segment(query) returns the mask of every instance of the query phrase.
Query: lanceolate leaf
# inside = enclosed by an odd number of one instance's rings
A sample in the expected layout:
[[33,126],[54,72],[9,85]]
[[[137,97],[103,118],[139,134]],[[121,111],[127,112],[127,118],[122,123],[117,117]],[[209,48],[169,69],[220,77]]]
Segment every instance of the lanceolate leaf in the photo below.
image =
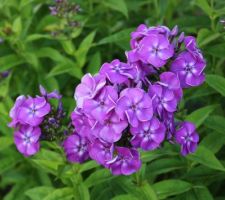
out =
[[[225,78],[221,76],[217,75],[209,74],[211,75],[207,75],[206,77],[206,81],[209,85],[211,87],[214,89],[223,96],[225,96]],[[224,47],[225,49],[225,46]]]

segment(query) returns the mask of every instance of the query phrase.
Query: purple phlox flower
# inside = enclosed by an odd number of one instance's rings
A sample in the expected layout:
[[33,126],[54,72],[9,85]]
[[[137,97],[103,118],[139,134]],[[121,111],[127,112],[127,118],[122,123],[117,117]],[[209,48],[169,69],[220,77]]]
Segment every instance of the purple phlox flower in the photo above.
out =
[[117,99],[118,99],[118,94],[114,86],[105,86],[97,96],[93,99],[86,99],[84,102],[84,111],[92,116],[92,118],[93,118],[100,122],[104,122],[104,121],[106,118],[107,114],[115,108]]
[[138,43],[143,37],[148,35],[148,27],[144,24],[140,24],[142,25],[139,25],[135,31],[131,33],[131,39],[130,44],[132,49],[136,48],[138,45]]
[[70,162],[76,162],[81,163],[88,159],[89,158],[88,147],[88,143],[87,139],[86,139],[75,133],[74,134],[67,137],[63,143],[63,147],[67,158]]
[[41,85],[40,84],[39,88],[41,95],[47,99],[61,99],[62,98],[62,94],[61,96],[57,90],[52,91],[54,92],[47,93],[46,89]]
[[35,97],[37,98],[28,97],[28,99],[26,99],[20,107],[19,110],[18,117],[19,121],[23,124],[28,124],[32,126],[38,126],[43,120],[45,115],[46,115],[50,112],[51,108],[50,104],[48,103],[44,97]]
[[110,159],[111,161],[113,157],[114,146],[113,144],[107,143],[98,139],[97,139],[90,144],[89,145],[89,154],[91,158],[100,164],[106,167],[108,166],[107,163]]
[[157,68],[161,67],[166,64],[167,60],[172,57],[174,53],[174,49],[173,45],[171,45],[168,39],[168,38],[161,34],[151,34],[141,40],[139,49],[138,50],[138,54],[141,60],[145,63],[151,64],[152,65]]
[[131,140],[131,143],[133,147],[137,148],[141,148],[146,151],[151,150],[153,150],[160,146],[165,137],[165,127],[162,123],[161,124],[157,118],[153,118],[149,121],[140,123],[138,127],[132,127],[131,130],[132,135],[134,135]]
[[130,126],[137,127],[140,121],[141,122],[147,121],[151,119],[153,115],[152,101],[148,94],[143,90],[139,88],[129,88],[127,89],[126,89],[121,92],[119,100],[117,102],[116,112],[120,117],[123,120],[127,118],[128,122],[132,125]]
[[72,112],[71,117],[72,123],[75,128],[77,133],[83,137],[85,137],[89,139],[89,140],[93,140],[93,136],[91,128],[94,126],[95,122],[95,120],[91,118],[86,115],[85,114],[81,108],[77,108]]
[[112,143],[117,142],[121,138],[123,130],[128,126],[128,124],[126,120],[120,120],[119,116],[114,112],[112,112],[108,114],[103,123],[97,122],[93,128],[93,133],[95,136],[96,137],[101,139],[105,141],[105,142]]
[[195,37],[191,36],[188,36],[184,37],[184,42],[186,50],[192,54],[193,56],[197,58],[203,62],[205,62],[200,49],[198,49],[197,44]]
[[192,54],[186,51],[178,55],[178,57],[172,62],[171,67],[171,71],[177,74],[179,78],[180,82],[182,88],[186,88],[200,85],[204,82],[205,78],[203,71],[206,65],[205,61],[200,58],[198,58]]
[[39,127],[34,127],[27,125],[21,125],[18,130],[15,131],[14,136],[14,141],[19,152],[21,153],[25,156],[30,156],[35,154],[39,151],[40,145],[39,140],[41,133],[41,131]]
[[165,111],[171,112],[175,112],[176,110],[177,104],[177,100],[172,90],[169,90],[169,89],[158,84],[153,84],[155,85],[151,85],[149,89],[149,93],[152,98],[153,105],[154,111],[156,111],[161,118],[163,113]]
[[139,170],[141,166],[141,162],[139,154],[137,150],[133,148],[129,149],[130,148],[120,147],[115,147],[117,154],[112,160],[107,163],[108,165],[109,163],[109,168],[110,168],[113,175],[129,175]]
[[178,101],[181,100],[182,96],[183,96],[183,92],[181,86],[180,87],[180,82],[178,77],[177,74],[170,72],[162,72],[164,73],[160,74],[160,81],[158,82],[157,83],[173,91],[174,95]]
[[195,130],[195,126],[193,123],[189,122],[183,122],[180,126],[180,128],[176,131],[175,136],[177,143],[181,145],[181,154],[185,156],[186,155],[190,153],[194,153],[196,151],[198,140],[199,142],[199,136]]
[[17,97],[16,101],[14,105],[10,111],[10,114],[9,114],[12,119],[13,120],[9,123],[9,127],[16,127],[19,122],[20,122],[18,118],[18,116],[21,106],[23,106],[24,102],[25,102],[26,98],[24,95],[20,95],[22,96]]
[[129,79],[134,79],[136,72],[135,68],[133,66],[126,63],[120,62],[117,58],[110,63],[104,63],[101,68],[100,70],[100,74],[105,75],[111,83],[120,84],[125,82]]
[[81,108],[83,107],[83,103],[85,99],[93,99],[97,94],[104,86],[106,83],[106,81],[104,77],[100,75],[94,76],[94,78],[91,74],[87,73],[89,74],[84,75],[82,79],[81,78],[81,82],[76,88],[74,96],[77,103],[77,106]]

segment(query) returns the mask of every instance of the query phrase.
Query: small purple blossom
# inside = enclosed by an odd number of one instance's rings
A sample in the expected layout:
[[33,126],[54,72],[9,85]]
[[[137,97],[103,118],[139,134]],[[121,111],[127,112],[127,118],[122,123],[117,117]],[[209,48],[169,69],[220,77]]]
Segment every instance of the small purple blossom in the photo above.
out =
[[175,134],[176,142],[181,145],[181,152],[184,156],[190,153],[194,153],[196,151],[198,140],[199,142],[199,136],[195,130],[195,126],[193,123],[189,122],[183,122],[180,126],[180,127],[176,132]]
[[109,143],[107,143],[98,139],[97,138],[94,142],[89,145],[89,153],[90,157],[100,164],[107,167],[107,162],[111,160],[113,157],[114,145]]
[[171,112],[175,112],[176,110],[177,104],[177,100],[173,92],[165,87],[162,86],[158,84],[153,84],[155,85],[150,86],[149,93],[152,98],[153,105],[154,109],[159,116],[162,117],[164,111]]
[[24,95],[20,95],[22,96],[17,97],[16,101],[13,107],[10,111],[9,115],[12,119],[13,120],[9,123],[9,127],[11,127],[15,128],[20,121],[19,118],[18,118],[21,106],[23,106],[24,102],[25,102],[26,98]]
[[92,118],[96,119],[97,121],[102,122],[106,119],[106,117],[109,113],[111,111],[115,108],[117,99],[118,99],[118,95],[116,89],[112,86],[105,86],[100,93],[96,98],[92,99],[86,99],[84,102],[84,111],[92,116]]
[[97,122],[95,125],[92,130],[95,137],[99,138],[109,143],[113,143],[118,141],[121,138],[123,130],[128,126],[128,124],[126,120],[121,120],[115,112],[111,112],[106,118],[103,123]]
[[83,107],[83,104],[84,100],[89,99],[93,99],[104,86],[106,83],[105,78],[102,76],[94,76],[94,78],[91,74],[87,74],[82,78],[81,82],[76,88],[74,96],[76,101],[77,101],[77,106],[81,108]]
[[21,125],[19,129],[15,131],[14,136],[14,141],[19,152],[21,153],[25,156],[30,156],[36,154],[39,150],[40,147],[39,138],[41,134],[41,131],[39,127],[34,127],[27,125]]
[[157,118],[153,118],[149,121],[140,123],[138,127],[132,127],[131,130],[132,135],[134,135],[131,141],[132,146],[136,148],[141,148],[146,151],[156,149],[161,144],[165,137],[165,127],[162,123],[161,124]]
[[125,82],[129,80],[127,79],[134,79],[135,75],[136,75],[136,71],[134,67],[133,66],[126,63],[121,62],[117,59],[115,60],[114,60],[110,63],[104,63],[101,68],[100,70],[100,74],[102,74],[106,76],[111,83],[120,84]]
[[144,122],[149,120],[153,117],[152,101],[148,94],[143,90],[139,88],[130,88],[122,91],[119,99],[117,102],[116,112],[120,117],[123,120],[127,118],[128,122],[132,125],[130,126],[137,127],[139,123],[140,122]]
[[140,58],[144,63],[148,63],[152,65],[157,68],[161,67],[166,64],[168,59],[172,57],[174,53],[174,49],[173,45],[171,45],[168,39],[168,38],[163,35],[159,34],[151,34],[146,37],[142,39],[139,45],[138,54]]
[[44,97],[35,97],[37,98],[28,97],[28,99],[26,99],[20,107],[19,110],[18,117],[19,121],[23,124],[28,124],[32,126],[38,126],[43,120],[45,115],[46,115],[50,112],[51,108],[49,103],[48,103]]
[[111,169],[112,174],[117,175],[129,175],[139,170],[141,166],[141,162],[139,154],[137,150],[132,148],[131,149],[123,147],[116,147],[115,150],[116,148],[117,155],[110,161],[106,164],[109,164],[109,168]]
[[88,147],[88,141],[84,138],[75,133],[74,134],[69,136],[63,143],[63,147],[67,158],[70,162],[76,162],[81,163],[88,159],[89,158]]
[[61,99],[62,98],[62,94],[61,96],[57,90],[52,91],[54,92],[47,93],[46,89],[41,85],[40,84],[39,88],[41,95],[47,99]]
[[205,61],[200,58],[202,57],[197,57],[192,54],[189,52],[185,51],[178,55],[178,57],[172,62],[171,67],[171,71],[177,74],[179,78],[180,82],[182,88],[186,88],[200,85],[204,82],[205,78],[203,71],[206,65]]

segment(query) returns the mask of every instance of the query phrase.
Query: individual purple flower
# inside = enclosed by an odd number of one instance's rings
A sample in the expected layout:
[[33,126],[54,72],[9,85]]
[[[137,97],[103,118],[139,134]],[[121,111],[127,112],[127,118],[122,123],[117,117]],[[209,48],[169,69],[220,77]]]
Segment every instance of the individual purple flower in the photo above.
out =
[[142,25],[139,25],[135,31],[131,33],[131,39],[130,44],[132,49],[136,48],[138,45],[138,43],[143,37],[148,35],[148,27],[144,24],[140,24]]
[[181,100],[182,96],[183,96],[183,92],[181,86],[180,87],[180,82],[178,77],[177,74],[170,72],[162,72],[164,73],[160,74],[160,81],[158,81],[158,85],[159,84],[173,91],[174,95],[178,101]]
[[179,78],[180,82],[182,88],[186,88],[200,85],[204,82],[205,78],[203,71],[206,65],[205,61],[198,57],[194,56],[189,52],[185,51],[178,55],[178,56],[172,63],[170,68],[172,72],[177,73],[177,74]]
[[101,91],[97,97],[93,99],[86,99],[84,102],[84,107],[83,105],[84,110],[87,114],[92,115],[90,116],[100,122],[104,122],[105,119],[109,112],[113,110],[115,108],[117,99],[118,99],[118,95],[116,89],[112,86],[105,86]]
[[140,58],[144,63],[148,63],[152,65],[157,68],[161,67],[166,64],[168,59],[172,57],[174,53],[174,49],[173,45],[171,45],[167,37],[161,34],[151,34],[146,37],[142,39],[139,45],[138,54]]
[[107,167],[107,165],[106,163],[110,160],[112,160],[113,156],[114,146],[113,144],[107,143],[98,139],[97,139],[89,145],[89,153],[90,157],[100,164],[106,167]]
[[126,120],[121,120],[115,112],[111,112],[113,113],[109,113],[109,114],[106,118],[103,123],[97,122],[93,128],[92,130],[94,135],[98,138],[99,138],[105,141],[105,142],[112,143],[117,142],[121,138],[123,130],[128,126],[128,124]]
[[94,76],[94,78],[91,74],[87,73],[89,74],[84,75],[82,79],[81,78],[81,82],[76,88],[74,96],[76,101],[77,101],[77,106],[81,108],[83,107],[83,103],[85,99],[93,99],[97,94],[104,86],[106,83],[105,78],[102,76]]
[[181,145],[181,154],[185,156],[186,155],[190,153],[194,153],[196,151],[198,140],[199,142],[199,136],[195,130],[196,129],[194,124],[190,122],[183,122],[180,126],[180,127],[176,132],[175,134],[176,142]]
[[19,122],[19,118],[18,117],[20,111],[21,105],[22,107],[24,103],[26,99],[27,98],[23,95],[22,95],[18,97],[17,97],[16,101],[14,105],[10,111],[10,114],[9,114],[12,119],[13,120],[9,123],[9,127],[13,127],[15,128]]
[[165,137],[165,127],[162,123],[161,124],[157,118],[153,118],[149,121],[140,123],[138,127],[132,127],[131,130],[132,135],[134,135],[131,140],[131,143],[133,147],[137,148],[141,148],[146,151],[151,150],[153,150],[160,146]]
[[136,72],[135,68],[133,66],[126,63],[120,62],[117,58],[110,63],[104,63],[101,68],[100,70],[100,74],[105,75],[111,83],[120,84],[125,82],[129,79],[134,79]]
[[141,166],[141,162],[139,154],[137,150],[132,148],[131,149],[123,147],[116,147],[115,150],[116,148],[117,155],[110,161],[106,164],[109,164],[109,168],[110,168],[113,175],[129,175],[139,170]]
[[88,159],[89,158],[88,147],[88,141],[83,137],[75,133],[72,135],[71,135],[68,137],[66,139],[63,143],[63,147],[67,158],[70,162],[76,162],[81,163]]
[[34,127],[27,125],[21,125],[18,130],[15,131],[14,136],[14,141],[19,152],[21,153],[25,156],[30,156],[35,154],[39,151],[40,145],[39,140],[41,133],[41,131],[39,127]]
[[95,120],[89,117],[87,117],[81,108],[77,108],[72,112],[71,117],[72,123],[76,130],[78,134],[89,139],[90,140],[94,139],[93,138],[92,130],[91,130],[95,123]]
[[176,110],[177,104],[177,100],[172,90],[169,90],[169,89],[158,84],[153,84],[155,85],[151,85],[149,89],[149,93],[152,98],[153,106],[154,110],[158,113],[161,118],[163,114],[163,112],[164,110],[170,112],[175,112]]
[[32,126],[38,126],[43,120],[45,115],[46,115],[50,112],[51,108],[49,103],[48,103],[44,97],[35,97],[37,98],[28,97],[28,99],[26,99],[20,107],[19,109],[18,116],[18,120],[23,124],[28,124]]
[[143,122],[147,121],[151,119],[153,115],[152,101],[148,94],[143,90],[139,88],[130,88],[123,90],[119,99],[117,102],[116,112],[120,117],[123,120],[127,118],[129,123],[132,125],[130,126],[137,127],[139,123],[139,122]]

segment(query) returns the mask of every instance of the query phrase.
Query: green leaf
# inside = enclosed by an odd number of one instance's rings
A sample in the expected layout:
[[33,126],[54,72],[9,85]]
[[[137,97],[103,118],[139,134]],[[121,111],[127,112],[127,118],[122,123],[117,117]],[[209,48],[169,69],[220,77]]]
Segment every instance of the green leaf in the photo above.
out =
[[100,40],[98,43],[99,45],[111,43],[124,43],[124,42],[128,44],[129,46],[130,34],[134,29],[132,28],[127,28],[129,29],[125,29],[119,32],[117,32]]
[[224,58],[224,55],[225,43],[220,43],[222,44],[219,44],[212,46],[207,47],[206,52],[216,57],[223,58]]
[[161,158],[163,159],[158,159],[154,161],[150,164],[147,166],[146,170],[146,174],[149,178],[150,177],[161,174],[181,169],[185,169],[186,167],[186,162],[183,160],[181,160],[173,158]]
[[85,171],[87,171],[91,169],[95,168],[99,166],[94,160],[90,160],[92,161],[88,161],[82,164],[79,170],[81,173]]
[[[224,77],[217,75],[209,74],[207,75],[206,76],[206,81],[210,87],[211,87],[221,94],[223,96],[225,96],[225,79]],[[224,56],[224,51],[223,53],[223,58]],[[224,48],[225,50],[225,45]]]
[[78,188],[80,196],[80,199],[85,200],[90,200],[90,196],[88,188],[84,185],[86,184],[80,183],[82,184],[79,184]]
[[67,187],[63,188],[57,189],[52,192],[46,196],[43,200],[72,200],[74,191],[74,189],[69,187]]
[[39,186],[41,187],[37,187],[27,190],[25,193],[25,195],[29,197],[32,200],[43,200],[45,197],[53,192],[54,192],[54,188],[53,187],[43,186]]
[[12,68],[25,62],[26,61],[22,58],[16,55],[12,54],[10,55],[8,55],[0,57],[0,72],[2,72]]
[[12,144],[13,144],[13,138],[12,137],[4,136],[5,137],[0,137],[0,151],[1,151],[8,147]]
[[68,55],[73,55],[75,50],[75,48],[71,40],[64,40],[60,42],[62,43],[61,44],[63,48]]
[[129,194],[125,194],[123,195],[119,195],[111,199],[112,200],[138,200],[138,198],[136,198],[136,197]]
[[206,166],[210,168],[218,170],[225,171],[225,169],[223,165],[221,163],[216,157],[210,150],[203,146],[198,146],[197,151],[193,154],[188,155],[187,158],[191,160]]
[[126,3],[124,0],[104,0],[103,3],[106,6],[110,8],[120,12],[127,18],[128,18],[128,11]]
[[219,33],[213,32],[208,29],[202,28],[204,29],[201,29],[198,33],[197,40],[197,44],[198,42],[199,47],[202,47],[206,45],[220,37],[222,35]]
[[205,123],[205,126],[218,132],[219,133],[221,133],[225,135],[225,117],[219,116],[213,115],[215,116],[212,116],[208,117]]
[[140,187],[140,191],[142,192],[146,199],[151,200],[158,200],[158,198],[156,194],[156,193],[152,187],[152,185],[151,187],[147,181],[145,181]]
[[195,194],[197,198],[197,200],[214,200],[214,199],[207,187],[203,186],[199,186],[194,188]]
[[12,28],[13,32],[14,32],[19,35],[21,33],[22,29],[22,22],[21,17],[19,17],[15,19],[13,23]]
[[99,170],[98,170],[92,173],[85,181],[86,182],[84,182],[87,187],[91,187],[104,182],[109,180],[110,179],[115,178],[108,169],[101,169]]
[[91,58],[87,68],[87,72],[92,73],[90,74],[94,74],[97,73],[101,65],[101,56],[100,52],[96,52]]
[[167,199],[167,197],[179,194],[186,192],[191,189],[192,185],[189,183],[185,181],[172,179],[170,180],[166,180],[158,182],[153,185],[153,187],[157,194],[160,200],[161,199]]
[[211,5],[209,5],[207,0],[197,0],[195,1],[196,5],[198,5],[208,16],[212,16],[214,12],[214,10],[209,6]]
[[190,114],[185,118],[185,121],[189,121],[194,123],[196,126],[197,129],[206,119],[215,109],[218,106],[214,105],[210,105],[210,106],[203,107],[197,110],[196,110]]
[[[208,133],[203,139],[200,144],[206,147],[214,153],[216,153],[222,148],[225,143],[225,134],[223,135],[220,134],[222,133],[213,132],[212,133]],[[207,124],[207,120],[206,123],[204,124]],[[224,130],[225,132],[225,129]]]
[[91,47],[96,33],[94,30],[93,32],[92,32],[84,38],[84,39],[81,43],[78,49],[75,53],[75,56],[77,60],[79,66],[81,69],[84,65],[86,61],[86,58],[87,54]]

